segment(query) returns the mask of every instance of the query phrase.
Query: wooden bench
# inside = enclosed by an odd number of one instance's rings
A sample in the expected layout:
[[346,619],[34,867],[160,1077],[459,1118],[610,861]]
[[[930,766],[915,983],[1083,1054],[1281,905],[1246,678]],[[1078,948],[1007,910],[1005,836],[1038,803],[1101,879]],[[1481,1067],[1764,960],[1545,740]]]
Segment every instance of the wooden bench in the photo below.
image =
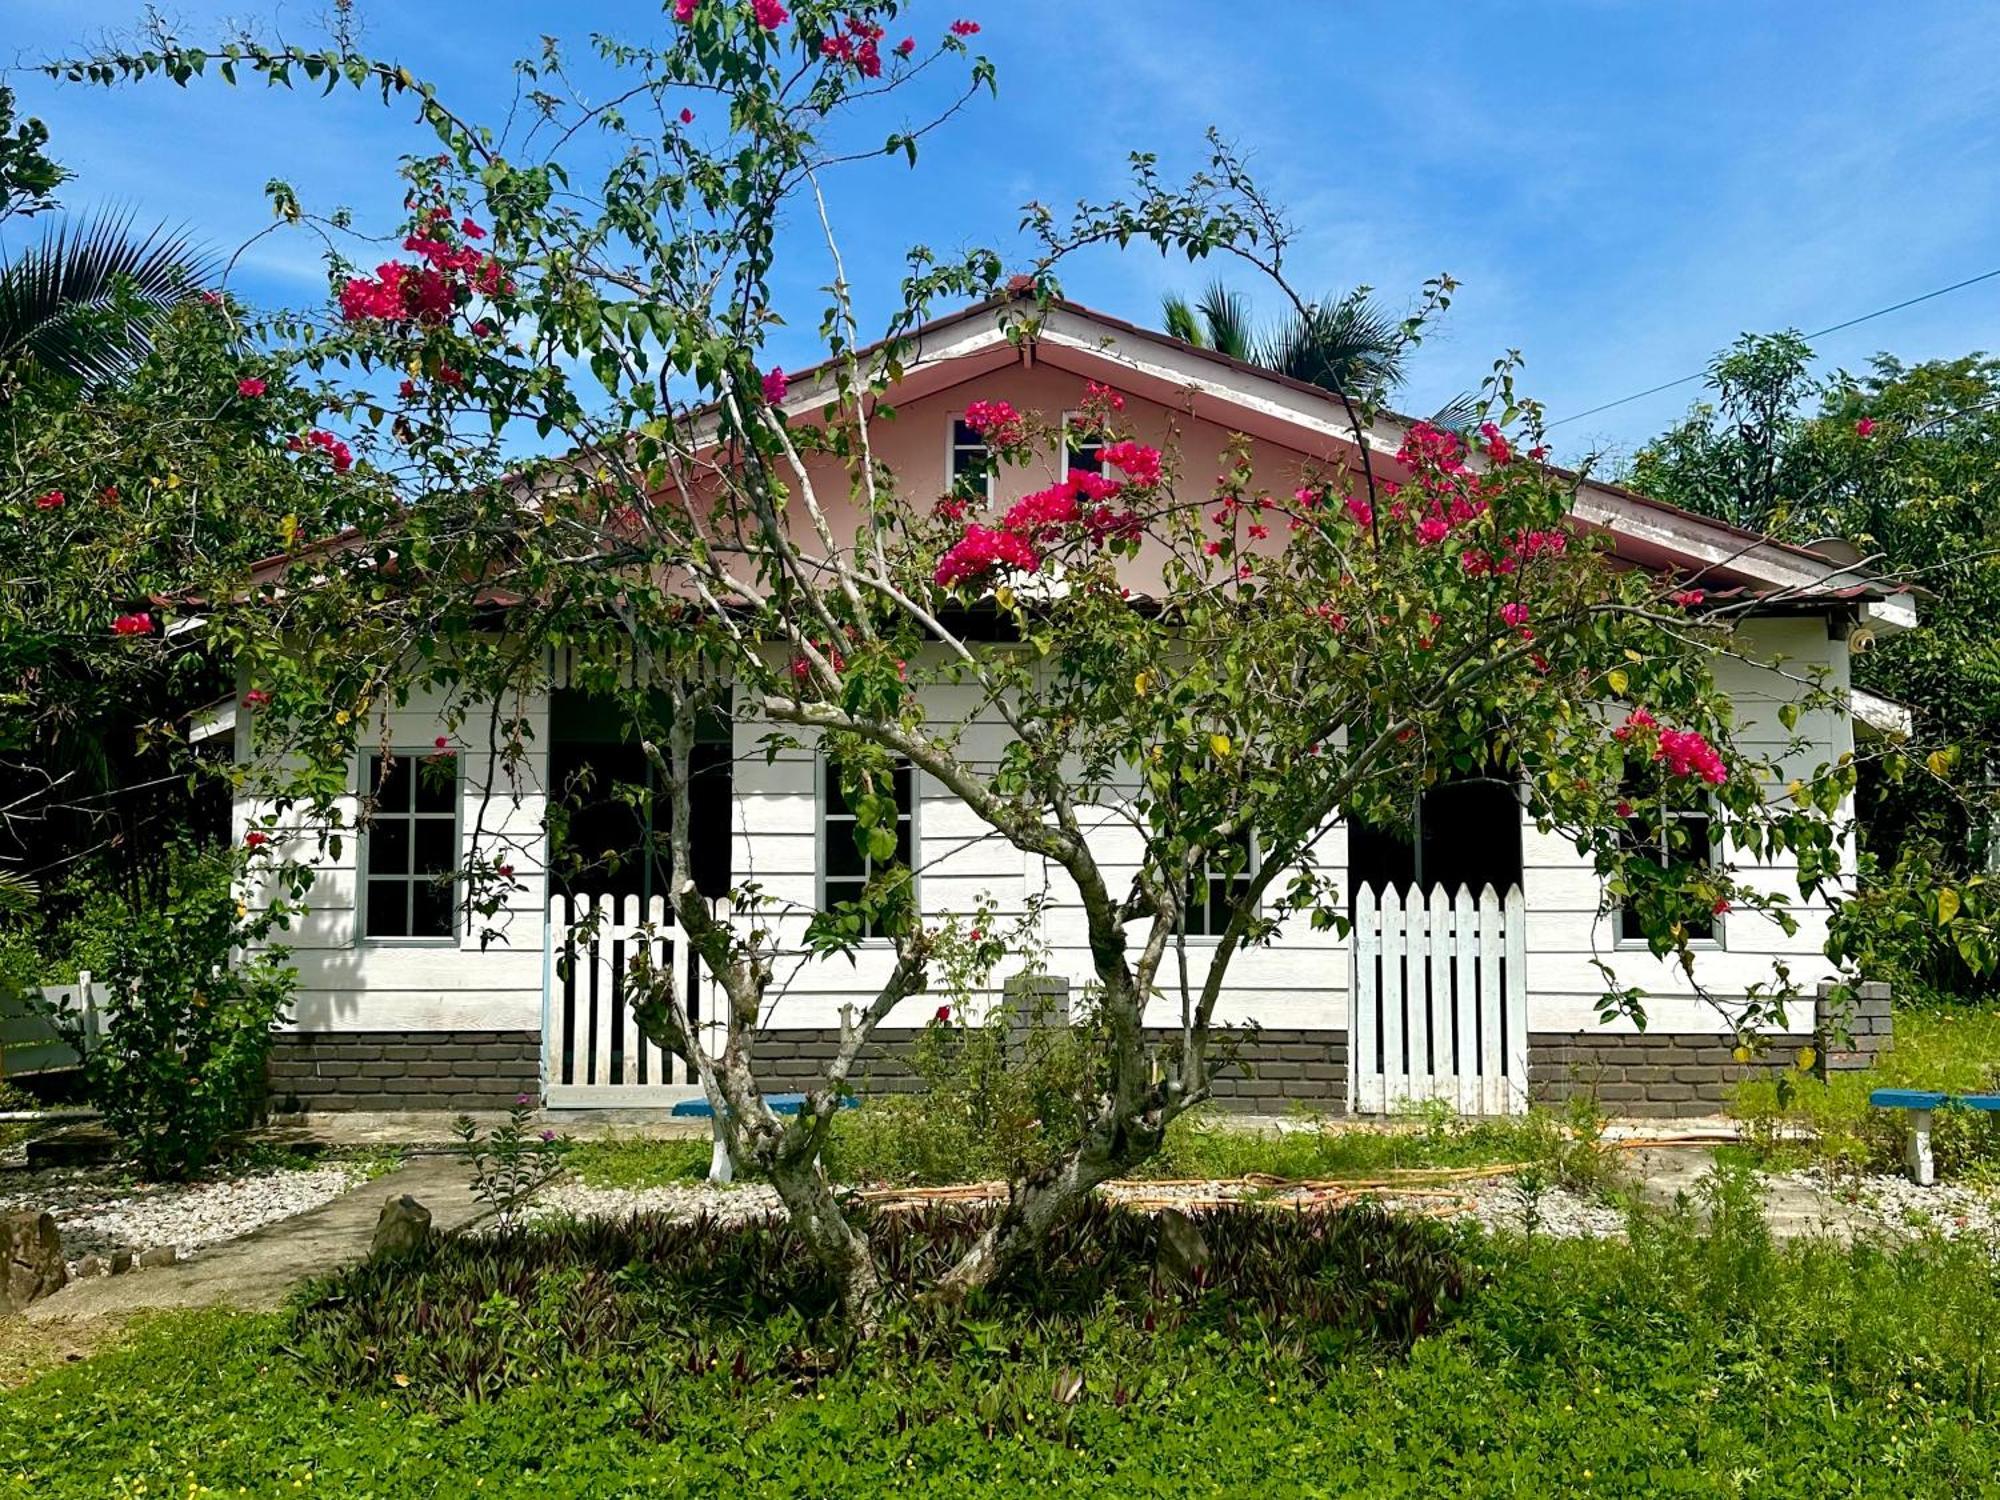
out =
[[1914,1183],[1923,1186],[1934,1185],[1936,1180],[1931,1143],[1932,1114],[1936,1109],[1953,1107],[2000,1113],[2000,1094],[1951,1095],[1943,1092],[1903,1089],[1876,1089],[1870,1095],[1871,1106],[1908,1111],[1908,1130],[1905,1155],[1907,1174]]
[[[775,1114],[790,1115],[799,1113],[803,1107],[806,1096],[802,1093],[778,1093],[763,1095],[763,1101]],[[672,1106],[671,1114],[676,1117],[712,1118],[712,1110],[707,1098],[698,1098],[681,1101]],[[850,1096],[841,1099],[839,1108],[859,1108],[860,1099]]]

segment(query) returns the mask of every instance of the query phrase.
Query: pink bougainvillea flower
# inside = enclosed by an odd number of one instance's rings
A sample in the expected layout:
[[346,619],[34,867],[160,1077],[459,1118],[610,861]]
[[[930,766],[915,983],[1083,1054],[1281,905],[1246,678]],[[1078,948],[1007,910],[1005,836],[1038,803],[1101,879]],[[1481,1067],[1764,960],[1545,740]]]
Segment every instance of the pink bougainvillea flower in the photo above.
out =
[[684,125],[691,124],[695,117],[693,110],[687,107],[683,107],[679,113],[679,121]]
[[106,485],[100,492],[100,498],[103,503],[109,506],[115,507],[119,504],[120,494],[117,485]]
[[1102,462],[1121,470],[1134,485],[1140,488],[1149,488],[1159,485],[1163,474],[1162,456],[1159,449],[1137,442],[1128,440],[1106,445],[1099,450]]
[[418,386],[414,380],[406,378],[399,384],[399,395],[405,399],[413,398],[418,392]]
[[1627,801],[1621,801],[1616,804],[1615,812],[1620,819],[1627,819],[1633,816],[1633,806]]
[[1877,425],[1871,417],[1864,416],[1855,423],[1855,430],[1857,435],[1865,439],[1871,436]]
[[147,612],[140,611],[121,614],[115,618],[111,627],[114,634],[121,637],[133,637],[149,635],[153,627],[152,617]]
[[953,35],[960,37],[967,37],[978,34],[981,29],[979,22],[968,19],[959,19],[952,23],[950,29]]
[[1665,763],[1670,774],[1680,777],[1695,776],[1714,785],[1720,785],[1728,781],[1728,770],[1719,754],[1698,731],[1668,729],[1661,732],[1655,759]]
[[1486,441],[1488,455],[1493,462],[1502,463],[1509,461],[1512,455],[1508,441],[1497,425],[1491,422],[1481,424],[1480,433]]
[[1345,512],[1358,524],[1365,527],[1372,526],[1374,518],[1373,508],[1365,498],[1358,496],[1351,496],[1344,503]]
[[511,880],[514,875],[514,867],[510,864],[502,864],[496,867],[496,874],[503,879]]
[[1726,898],[1718,898],[1714,903],[1712,909],[1713,914],[1719,916],[1727,914],[1731,909],[1731,902]]
[[951,1017],[951,1009],[949,1005],[940,1005],[936,1011],[932,1020],[939,1024],[949,1024]]
[[248,399],[253,399],[264,395],[267,388],[266,382],[261,378],[253,377],[246,377],[238,381],[237,388],[239,396]]
[[37,508],[43,510],[52,510],[64,507],[67,498],[62,490],[50,490],[37,497],[34,503]]
[[1017,448],[1026,441],[1027,434],[1025,422],[1011,403],[998,399],[972,401],[966,408],[963,421],[993,449],[1002,450]]
[[789,380],[782,368],[774,367],[762,377],[762,395],[766,404],[775,405],[781,403],[788,393]]
[[673,11],[673,18],[676,23],[684,25],[692,20],[697,8],[697,0],[675,0]]
[[774,31],[789,18],[789,11],[777,0],[753,0],[752,11],[754,19],[759,26],[768,31]]
[[444,735],[438,735],[434,741],[434,746],[437,750],[442,751],[447,750],[450,745],[449,737]]
[[1005,566],[1032,573],[1042,561],[1030,542],[1018,533],[975,525],[968,526],[964,537],[950,548],[938,563],[934,578],[939,587],[949,588],[984,577],[997,567]]
[[1670,602],[1680,607],[1689,608],[1698,606],[1704,602],[1706,596],[1704,590],[1697,588],[1677,592],[1670,596]]
[[251,848],[258,848],[271,842],[270,835],[262,831],[252,830],[245,835],[245,846]]
[[1517,601],[1500,605],[1498,612],[1500,619],[1509,626],[1517,628],[1528,625],[1530,617],[1530,610],[1526,604]]
[[302,439],[294,436],[287,445],[294,451],[302,451],[308,447],[326,453],[336,473],[346,473],[352,466],[352,453],[347,444],[325,430],[313,429]]
[[907,58],[914,52],[916,45],[914,37],[904,37],[893,49],[897,56]]
[[460,232],[470,240],[480,240],[486,237],[487,231],[468,216],[460,222]]
[[245,693],[241,703],[246,707],[256,708],[268,705],[271,700],[269,694],[261,690],[253,689]]

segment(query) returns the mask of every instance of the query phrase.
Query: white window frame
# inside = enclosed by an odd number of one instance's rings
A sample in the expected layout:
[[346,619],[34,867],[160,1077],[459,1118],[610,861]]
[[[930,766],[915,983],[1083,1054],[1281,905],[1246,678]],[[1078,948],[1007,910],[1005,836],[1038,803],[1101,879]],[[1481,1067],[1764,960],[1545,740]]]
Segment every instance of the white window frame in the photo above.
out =
[[[948,414],[945,435],[945,459],[946,493],[953,496],[961,496],[956,460],[960,451],[969,451],[971,445],[959,443],[957,428],[966,421],[963,410]],[[993,450],[982,438],[978,445],[988,459],[988,466],[984,478],[984,499],[990,506],[994,500],[997,463]]]
[[[444,934],[371,935],[368,931],[369,897],[369,850],[376,813],[371,813],[366,824],[358,829],[355,844],[355,930],[358,941],[369,946],[449,948],[459,945],[461,934],[461,905],[457,874],[453,876],[451,932]],[[422,776],[421,764],[436,752],[434,747],[421,750],[393,748],[385,752],[374,747],[360,754],[357,770],[357,811],[374,793],[377,783],[369,778],[371,763],[381,755],[410,763],[412,777]],[[463,855],[463,809],[465,782],[462,758],[452,756],[453,789],[450,816],[456,868]],[[447,814],[408,812],[395,815],[411,824],[411,859],[415,851],[415,824],[419,821],[442,821]],[[405,889],[406,911],[413,917],[414,896],[410,893],[419,882],[414,874],[399,878]]]
[[[1709,796],[1699,808],[1665,809],[1664,818],[1676,821],[1699,819],[1707,824],[1708,836],[1706,865],[1712,869],[1719,865],[1722,822],[1715,800]],[[1614,948],[1627,951],[1650,951],[1650,945],[1644,934],[1628,935],[1625,926],[1627,909],[1621,901],[1612,911]],[[1688,948],[1698,951],[1726,951],[1726,914],[1711,914],[1709,934],[1689,937]]]
[[[1232,877],[1216,867],[1205,857],[1201,869],[1194,874],[1190,883],[1201,893],[1201,910],[1204,927],[1210,922],[1210,893],[1214,882],[1231,879],[1253,881],[1261,869],[1261,848],[1253,829],[1245,834],[1249,858],[1242,869]],[[1189,942],[1213,942],[1221,939],[1221,930],[1195,932],[1190,922],[1194,909],[1191,902],[1183,920],[1184,935]],[[1253,910],[1253,915],[1261,912],[1261,896]]]
[[[833,773],[832,758],[823,752],[815,756],[814,812],[815,820],[815,896],[818,911],[830,911],[827,893],[829,874],[827,851],[829,832],[837,820],[845,837],[855,820],[851,813],[834,814],[830,811],[829,778]],[[909,771],[910,805],[906,815],[899,808],[898,823],[907,818],[910,830],[910,875],[912,904],[921,911],[922,830],[920,809],[922,805],[921,772],[914,764],[905,762]],[[863,943],[888,945],[893,939],[871,931],[863,936]],[[872,879],[875,872],[873,857],[864,855],[864,879]],[[850,882],[853,877],[832,877]]]

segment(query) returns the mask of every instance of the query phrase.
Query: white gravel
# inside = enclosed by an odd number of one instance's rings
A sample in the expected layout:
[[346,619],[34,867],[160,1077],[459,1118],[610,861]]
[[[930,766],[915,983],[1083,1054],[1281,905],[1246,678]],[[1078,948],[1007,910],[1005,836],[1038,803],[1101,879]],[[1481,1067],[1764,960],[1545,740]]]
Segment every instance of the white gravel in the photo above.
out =
[[[1796,1174],[1774,1174],[1765,1179],[1768,1210],[1775,1233],[1864,1233],[1974,1235],[2000,1243],[2000,1197],[1956,1184],[1921,1189],[1898,1175],[1869,1176],[1837,1184]],[[1467,1178],[1417,1192],[1380,1191],[1370,1194],[1391,1210],[1444,1218],[1471,1218],[1487,1231],[1526,1232],[1557,1238],[1618,1237],[1626,1233],[1627,1210],[1603,1198],[1552,1185],[1532,1190],[1515,1177]],[[529,1216],[621,1217],[639,1211],[683,1218],[706,1212],[724,1223],[736,1223],[783,1212],[773,1189],[755,1184],[718,1188],[699,1182],[641,1189],[591,1187],[567,1177],[542,1190]],[[1283,1190],[1247,1189],[1238,1184],[1135,1184],[1110,1190],[1114,1198],[1138,1197],[1149,1203],[1178,1199],[1201,1205],[1219,1196],[1253,1198],[1280,1204],[1289,1196]]]
[[0,1212],[24,1209],[49,1211],[57,1220],[66,1259],[73,1263],[87,1255],[106,1256],[125,1249],[136,1253],[169,1245],[183,1258],[205,1247],[240,1238],[265,1225],[309,1211],[339,1196],[363,1177],[360,1167],[331,1163],[302,1170],[284,1170],[192,1184],[134,1184],[105,1168],[72,1168],[0,1175]]

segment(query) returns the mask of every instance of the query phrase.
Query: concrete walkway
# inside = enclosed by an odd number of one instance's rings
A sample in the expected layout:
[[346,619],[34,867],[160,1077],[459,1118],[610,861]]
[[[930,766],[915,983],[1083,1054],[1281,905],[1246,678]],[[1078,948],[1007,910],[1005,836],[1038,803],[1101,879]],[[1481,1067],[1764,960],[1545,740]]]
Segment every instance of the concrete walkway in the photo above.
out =
[[470,1195],[466,1162],[456,1157],[425,1157],[357,1187],[312,1211],[270,1224],[248,1236],[213,1247],[175,1265],[74,1282],[27,1308],[23,1316],[34,1323],[122,1316],[144,1310],[227,1305],[256,1311],[278,1308],[298,1283],[365,1257],[384,1200],[407,1192],[431,1210],[435,1229],[451,1230],[473,1219],[481,1208]]

